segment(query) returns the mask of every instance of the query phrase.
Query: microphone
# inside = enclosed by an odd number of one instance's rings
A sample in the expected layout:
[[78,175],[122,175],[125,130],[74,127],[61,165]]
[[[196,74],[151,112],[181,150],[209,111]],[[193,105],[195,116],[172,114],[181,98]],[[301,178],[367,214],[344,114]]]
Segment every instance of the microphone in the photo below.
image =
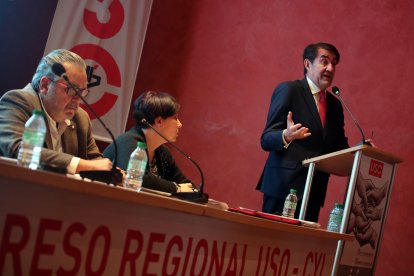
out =
[[100,170],[80,171],[79,173],[82,178],[86,178],[103,182],[109,184],[113,184],[116,186],[117,184],[122,182],[122,175],[120,171],[116,166],[117,162],[117,153],[118,151],[116,142],[113,134],[92,108],[82,96],[78,88],[73,85],[70,81],[62,64],[58,63],[54,63],[52,66],[52,72],[56,75],[65,79],[70,88],[74,90],[76,94],[83,102],[86,106],[93,114],[97,118],[99,122],[109,134],[112,140],[114,145],[115,155],[112,161],[112,169],[108,171],[109,170]]
[[332,86],[332,92],[335,94],[342,104],[346,109],[350,115],[354,123],[357,127],[359,130],[362,137],[362,144],[371,146],[371,143],[367,141],[366,140],[363,132],[358,122],[349,109],[343,100],[340,95],[340,91],[338,87],[334,86],[333,88]]
[[134,114],[135,119],[139,122],[147,126],[153,130],[169,144],[175,148],[179,152],[195,165],[200,174],[201,178],[201,181],[198,192],[180,192],[172,193],[172,196],[179,199],[193,202],[198,203],[204,204],[208,202],[209,195],[204,193],[203,194],[204,186],[204,176],[202,171],[199,165],[188,155],[179,148],[152,126],[146,119],[144,115],[141,111],[136,111]]

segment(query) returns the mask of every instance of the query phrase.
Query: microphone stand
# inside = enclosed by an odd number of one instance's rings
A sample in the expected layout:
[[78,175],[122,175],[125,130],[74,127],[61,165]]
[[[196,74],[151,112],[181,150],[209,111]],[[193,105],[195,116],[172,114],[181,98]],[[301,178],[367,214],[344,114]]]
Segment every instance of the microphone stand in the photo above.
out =
[[370,142],[366,140],[362,129],[359,124],[355,117],[354,117],[352,113],[343,100],[340,95],[340,91],[338,87],[334,86],[332,89],[332,91],[337,97],[340,100],[341,104],[345,107],[354,123],[357,127],[362,137],[362,141],[361,144],[363,145],[367,145],[372,146]]
[[115,151],[115,155],[112,162],[112,166],[111,170],[96,170],[80,171],[79,173],[82,178],[87,178],[93,180],[104,182],[104,183],[116,185],[122,182],[122,175],[120,170],[116,167],[117,161],[117,156],[118,150],[116,141],[113,134],[110,130],[100,118],[93,109],[82,96],[78,88],[73,85],[70,81],[65,72],[65,68],[59,63],[55,63],[52,67],[52,71],[57,75],[64,78],[70,87],[74,90],[76,94],[93,114],[97,118],[99,122],[109,134],[113,142]]
[[[191,161],[193,165],[197,168],[200,174],[201,178],[201,181],[198,192],[181,192],[171,193],[172,197],[178,198],[179,199],[196,203],[204,204],[208,202],[209,195],[204,193],[203,194],[204,186],[204,176],[202,171],[200,167],[193,159],[174,144],[157,130],[144,118],[139,121],[144,124],[153,130],[169,144],[172,146],[189,160]],[[143,113],[142,116],[143,117]]]

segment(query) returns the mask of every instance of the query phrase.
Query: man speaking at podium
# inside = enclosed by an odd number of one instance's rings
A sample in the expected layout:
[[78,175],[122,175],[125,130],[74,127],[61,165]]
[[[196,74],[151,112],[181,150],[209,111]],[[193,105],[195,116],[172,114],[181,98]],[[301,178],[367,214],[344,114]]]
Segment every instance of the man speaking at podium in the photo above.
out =
[[[301,164],[304,159],[309,158],[344,149],[349,147],[344,131],[344,118],[342,105],[338,99],[326,91],[331,85],[335,75],[336,66],[339,62],[341,56],[335,46],[327,43],[310,44],[304,49],[303,58],[304,71],[305,77],[301,80],[284,82],[278,85],[273,93],[267,118],[266,125],[261,137],[261,146],[269,155],[257,187],[263,194],[263,212],[272,213],[282,213],[285,199],[291,189],[296,189],[299,200],[295,215],[298,219],[308,169]],[[315,170],[305,220],[317,222],[320,209],[324,203],[329,175]]]
[[73,88],[62,78],[52,73],[52,65],[57,62],[63,65],[70,80],[85,97],[88,92],[87,85],[86,64],[82,58],[76,54],[67,50],[59,49],[51,52],[40,61],[31,83],[22,89],[8,91],[0,100],[0,155],[16,159],[22,138],[26,121],[30,118],[34,109],[44,110],[47,129],[44,148],[42,149],[41,162],[53,166],[65,169],[73,174],[83,170],[110,170],[113,164],[109,159],[103,158],[92,136],[91,124],[88,114],[79,106],[80,100]]

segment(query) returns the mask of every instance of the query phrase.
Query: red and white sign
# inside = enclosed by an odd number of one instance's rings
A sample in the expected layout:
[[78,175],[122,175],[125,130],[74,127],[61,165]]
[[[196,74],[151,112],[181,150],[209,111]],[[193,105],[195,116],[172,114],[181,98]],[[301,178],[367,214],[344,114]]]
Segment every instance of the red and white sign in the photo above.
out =
[[382,176],[383,169],[384,167],[384,163],[376,160],[372,159],[370,163],[369,174],[376,177],[381,178]]
[[4,170],[0,165],[0,275],[250,275],[305,275],[322,276],[331,274],[337,241],[318,229],[310,229],[299,226],[288,226],[276,221],[274,228],[262,227],[262,219],[251,218],[250,223],[238,223],[249,216],[211,209],[207,207],[158,196],[93,183],[74,180],[55,175],[15,168],[16,179],[4,177]]
[[37,220],[31,219],[25,215],[8,213],[5,218],[1,216],[3,228],[2,243],[0,250],[0,272],[9,275],[148,275],[287,275],[328,275],[331,269],[333,254],[326,253],[333,251],[324,246],[301,250],[296,241],[285,237],[293,243],[268,240],[268,243],[247,237],[247,240],[237,240],[240,236],[235,232],[235,238],[224,240],[216,235],[200,237],[189,233],[178,233],[174,230],[155,229],[146,233],[146,227],[118,229],[118,225],[99,225],[95,226],[79,221],[69,223],[62,219],[41,218]]
[[374,268],[377,257],[386,216],[387,202],[389,196],[393,173],[393,165],[379,161],[364,155],[361,158],[360,168],[358,174],[355,193],[353,197],[351,212],[347,225],[346,233],[354,235],[355,241],[345,241],[338,271],[338,275],[361,275],[359,276],[371,275]]
[[[55,49],[64,48],[72,51],[83,57],[88,65],[94,69],[92,73],[100,78],[100,84],[92,88],[87,100],[101,118],[116,137],[124,132],[130,107],[142,49],[151,8],[152,0],[99,0],[69,1],[59,0],[45,50],[45,54]],[[96,121],[94,116],[87,108],[83,108],[89,113],[92,121],[94,135],[98,140],[111,141],[109,135],[101,125]]]

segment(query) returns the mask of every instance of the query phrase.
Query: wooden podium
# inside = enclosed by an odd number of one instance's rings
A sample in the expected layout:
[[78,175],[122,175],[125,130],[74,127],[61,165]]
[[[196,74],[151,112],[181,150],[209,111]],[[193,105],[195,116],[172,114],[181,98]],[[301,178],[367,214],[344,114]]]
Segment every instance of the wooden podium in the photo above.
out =
[[89,182],[53,173],[29,170],[0,159],[0,275],[208,275],[331,275],[338,239],[353,240],[353,236],[264,219],[215,208],[211,204],[199,205],[152,193],[139,192],[95,182]]
[[299,219],[304,219],[315,169],[339,176],[349,177],[348,187],[345,196],[343,217],[340,229],[340,233],[354,234],[354,241],[339,241],[332,271],[332,275],[374,275],[383,229],[386,219],[397,163],[403,162],[400,158],[376,148],[365,145],[360,145],[351,148],[309,159],[303,161],[304,165],[309,167]]

